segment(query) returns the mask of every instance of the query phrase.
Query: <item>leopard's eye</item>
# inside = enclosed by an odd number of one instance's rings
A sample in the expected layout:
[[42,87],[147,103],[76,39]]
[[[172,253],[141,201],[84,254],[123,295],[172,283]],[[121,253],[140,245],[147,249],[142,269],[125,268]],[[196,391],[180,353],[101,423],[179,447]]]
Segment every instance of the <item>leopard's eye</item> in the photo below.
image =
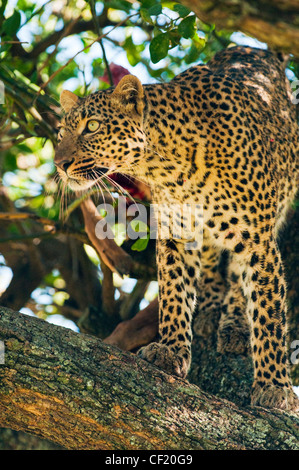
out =
[[90,120],[87,124],[87,130],[90,132],[95,132],[99,129],[100,125],[101,124],[97,121],[95,120]]

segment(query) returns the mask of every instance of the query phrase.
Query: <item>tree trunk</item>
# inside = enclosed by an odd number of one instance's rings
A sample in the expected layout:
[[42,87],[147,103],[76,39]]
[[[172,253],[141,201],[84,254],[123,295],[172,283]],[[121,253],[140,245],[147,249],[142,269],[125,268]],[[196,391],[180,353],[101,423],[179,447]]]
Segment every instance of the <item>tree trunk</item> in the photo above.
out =
[[5,363],[0,366],[1,385],[0,394],[0,426],[31,433],[71,449],[134,450],[175,450],[226,449],[299,449],[299,419],[295,414],[265,410],[261,408],[239,408],[234,404],[206,393],[187,381],[170,376],[130,353],[126,353],[91,336],[76,333],[35,318],[26,316],[5,308],[0,308],[0,337],[5,345]]
[[236,0],[232,1],[224,0],[182,0],[182,3],[191,9],[203,21],[211,24],[215,23],[216,27],[220,29],[226,29],[232,31],[241,31],[252,36],[261,41],[267,43],[271,48],[294,54],[295,57],[299,57],[299,8],[297,0]]

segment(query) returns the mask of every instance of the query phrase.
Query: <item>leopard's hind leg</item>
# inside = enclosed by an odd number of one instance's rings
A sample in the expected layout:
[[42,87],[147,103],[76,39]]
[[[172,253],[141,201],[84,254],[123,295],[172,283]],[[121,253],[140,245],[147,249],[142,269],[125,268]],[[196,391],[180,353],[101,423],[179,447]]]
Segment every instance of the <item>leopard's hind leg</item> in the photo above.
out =
[[227,291],[221,310],[221,316],[218,329],[217,351],[223,353],[245,354],[250,351],[250,329],[246,309],[247,311],[246,301],[243,290],[242,282],[242,268],[239,262],[229,253],[229,257],[227,269]]

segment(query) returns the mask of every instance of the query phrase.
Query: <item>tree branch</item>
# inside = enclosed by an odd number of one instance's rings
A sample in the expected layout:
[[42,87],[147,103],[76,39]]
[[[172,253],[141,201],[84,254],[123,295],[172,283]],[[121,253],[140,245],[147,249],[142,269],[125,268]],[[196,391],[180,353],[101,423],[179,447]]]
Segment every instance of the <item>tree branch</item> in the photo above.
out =
[[[80,34],[81,32],[94,31],[94,24],[93,19],[85,21],[83,20],[74,22],[74,20],[70,20],[65,22],[63,28],[57,31],[53,32],[44,38],[34,45],[32,50],[28,52],[23,48],[20,41],[15,41],[11,50],[12,56],[17,56],[26,57],[27,60],[35,59],[43,52],[49,47],[58,42],[63,37],[68,36],[74,34]],[[105,12],[97,17],[101,28],[109,26],[114,26],[116,22],[110,21],[107,17],[106,12]]]
[[131,256],[115,243],[111,229],[107,226],[107,231],[111,230],[109,236],[113,238],[98,239],[95,232],[96,224],[103,219],[99,214],[94,204],[91,199],[89,199],[82,202],[81,207],[84,216],[85,230],[92,244],[105,264],[109,267],[112,272],[116,272],[121,276],[128,274],[133,278],[151,279],[155,277],[156,273],[152,267],[143,265],[133,260]]
[[50,82],[64,69],[81,53],[85,51],[91,47],[95,42],[99,42],[100,41],[110,34],[116,28],[121,26],[127,22],[128,20],[137,15],[137,14],[138,13],[127,16],[124,20],[119,21],[118,23],[113,26],[109,32],[103,34],[95,39],[89,44],[81,49],[64,64],[58,68],[55,72],[53,72],[46,82],[41,85],[39,90],[37,96],[41,93],[41,91],[45,89]]
[[226,29],[232,31],[241,31],[250,35],[261,41],[266,42],[271,48],[294,54],[297,58],[299,54],[299,10],[297,0],[287,0],[283,1],[279,0],[236,0],[232,1],[222,0],[182,0],[182,3],[191,9],[203,21],[209,23],[215,23],[218,29]]
[[148,306],[141,310],[131,319],[120,322],[109,336],[105,338],[104,343],[116,346],[126,351],[132,351],[143,346],[148,344],[152,341],[154,341],[158,333],[158,298],[155,298]]
[[0,425],[16,430],[23,430],[57,443],[69,449],[134,450],[146,450],[253,449],[299,449],[298,438],[298,417],[293,414],[255,408],[241,409],[232,403],[212,396],[183,380],[168,375],[133,355],[125,353],[90,336],[86,336],[4,308],[0,308],[0,339],[5,343],[5,364],[0,365],[1,388],[0,393]]

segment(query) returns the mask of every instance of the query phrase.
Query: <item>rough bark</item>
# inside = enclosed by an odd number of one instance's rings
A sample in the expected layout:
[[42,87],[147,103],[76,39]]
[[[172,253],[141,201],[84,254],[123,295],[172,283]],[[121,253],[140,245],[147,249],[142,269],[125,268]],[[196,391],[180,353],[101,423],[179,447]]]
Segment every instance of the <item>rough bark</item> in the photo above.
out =
[[79,334],[34,318],[25,316],[8,309],[0,308],[0,338],[5,344],[5,364],[0,366],[1,385],[0,392],[0,426],[26,431],[61,445],[69,449],[147,450],[248,449],[299,449],[299,418],[293,414],[254,408],[239,408],[231,402],[214,397],[184,380],[174,378],[155,368],[132,354],[126,353],[91,336]]
[[267,43],[272,48],[299,56],[299,8],[297,0],[236,0],[232,1],[228,0],[182,0],[182,3],[194,11],[201,20],[208,23],[215,23],[216,27],[220,29],[226,29],[232,31],[241,31]]

